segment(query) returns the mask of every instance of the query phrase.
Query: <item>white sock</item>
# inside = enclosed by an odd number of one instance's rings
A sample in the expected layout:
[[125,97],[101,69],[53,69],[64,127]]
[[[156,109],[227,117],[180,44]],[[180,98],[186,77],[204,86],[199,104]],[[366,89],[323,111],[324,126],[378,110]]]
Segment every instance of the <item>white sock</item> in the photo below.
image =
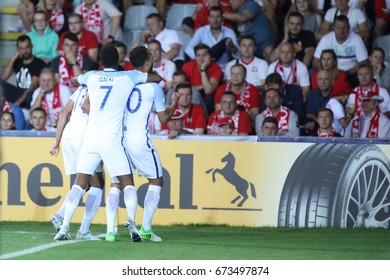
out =
[[88,194],[85,205],[85,210],[82,222],[79,231],[83,234],[87,233],[89,230],[90,225],[100,206],[102,198],[102,193],[103,193],[102,189],[95,187],[91,187],[88,193]]
[[126,206],[127,216],[133,220],[134,222],[135,220],[136,210],[138,201],[137,198],[137,192],[135,187],[131,185],[129,185],[124,188],[124,201]]
[[112,187],[109,192],[107,197],[106,206],[106,217],[107,229],[107,233],[110,232],[115,233],[115,221],[119,205],[119,196],[121,191],[118,188]]
[[70,222],[75,212],[84,193],[84,191],[81,187],[77,185],[73,185],[67,196],[65,200],[65,208],[63,224],[61,228],[67,227],[69,229]]
[[[66,199],[65,199],[57,213],[60,217],[64,218],[65,213]],[[85,190],[83,190],[83,195],[85,194]]]
[[59,216],[63,218],[64,216],[65,211],[66,199],[65,199],[57,213]]
[[161,187],[156,185],[149,185],[148,190],[146,194],[144,204],[144,208],[143,229],[147,231],[152,229],[152,221],[154,214],[157,209],[160,198]]

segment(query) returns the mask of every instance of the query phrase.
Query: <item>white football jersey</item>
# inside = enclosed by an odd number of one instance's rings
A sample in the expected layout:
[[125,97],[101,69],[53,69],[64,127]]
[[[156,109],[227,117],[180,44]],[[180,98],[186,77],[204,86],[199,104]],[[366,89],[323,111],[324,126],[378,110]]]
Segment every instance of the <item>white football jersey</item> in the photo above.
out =
[[70,138],[83,139],[85,130],[88,120],[88,113],[84,112],[81,107],[85,100],[88,95],[88,90],[86,86],[80,86],[73,94],[70,98],[74,103],[71,115],[69,121],[66,125],[63,132],[62,138],[65,139]]
[[161,112],[166,110],[164,99],[164,94],[160,86],[155,83],[137,85],[133,90],[126,105],[125,114],[124,116],[126,129],[125,134],[125,147],[130,157],[131,161],[137,170],[139,175],[154,179],[162,176],[162,167],[160,158],[149,136],[149,119],[151,115],[151,110],[154,105],[156,112]]
[[112,69],[105,69],[102,71],[90,71],[83,75],[79,76],[78,80],[80,84],[87,85],[89,93],[90,104],[89,119],[86,131],[86,135],[100,135],[103,133],[115,134],[119,135],[122,133],[123,115],[127,100],[135,85],[139,83],[145,83],[147,79],[147,73],[143,73],[138,71],[119,71]]
[[164,94],[161,88],[158,84],[154,83],[146,83],[135,86],[126,104],[126,107],[124,115],[124,123],[126,127],[127,131],[131,132],[131,134],[136,133],[134,134],[140,133],[144,135],[148,128],[149,119],[153,104],[157,113],[166,110]]

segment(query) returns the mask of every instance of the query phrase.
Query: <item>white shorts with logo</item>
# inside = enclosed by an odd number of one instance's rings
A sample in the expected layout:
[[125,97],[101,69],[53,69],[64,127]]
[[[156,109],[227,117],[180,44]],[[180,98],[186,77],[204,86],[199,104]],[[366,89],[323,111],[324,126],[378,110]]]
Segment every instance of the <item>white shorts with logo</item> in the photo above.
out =
[[[77,170],[77,163],[83,141],[82,139],[72,138],[63,138],[62,141],[62,152],[64,164],[66,175],[69,175],[76,174]],[[101,161],[95,172],[103,172],[103,164]]]
[[129,174],[132,174],[132,169],[130,160],[127,156],[120,136],[113,134],[102,134],[98,136],[95,135],[86,137],[83,142],[77,164],[77,173],[92,174],[102,160],[110,176],[111,177]]

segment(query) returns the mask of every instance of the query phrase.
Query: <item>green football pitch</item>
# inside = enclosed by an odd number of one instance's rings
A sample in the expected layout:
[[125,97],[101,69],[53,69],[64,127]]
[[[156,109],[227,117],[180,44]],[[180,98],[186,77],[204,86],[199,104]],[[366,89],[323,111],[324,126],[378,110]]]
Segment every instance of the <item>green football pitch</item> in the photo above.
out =
[[91,225],[91,232],[101,237],[103,241],[80,241],[74,240],[79,224],[72,224],[70,232],[73,240],[56,242],[52,241],[55,234],[53,226],[48,222],[44,223],[32,222],[0,222],[0,259],[37,260],[390,260],[390,231],[383,229],[348,229],[318,228],[314,229],[304,228],[239,227],[204,225],[188,225],[154,226],[154,231],[163,238],[163,242],[159,243],[148,242],[132,243],[127,231],[123,226],[119,228],[119,239],[115,242],[104,242],[105,225]]

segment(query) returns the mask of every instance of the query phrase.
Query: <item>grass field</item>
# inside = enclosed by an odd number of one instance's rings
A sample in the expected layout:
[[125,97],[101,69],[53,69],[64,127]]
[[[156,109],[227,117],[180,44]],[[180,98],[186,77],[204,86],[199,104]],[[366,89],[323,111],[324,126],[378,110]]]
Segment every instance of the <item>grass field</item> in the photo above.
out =
[[[191,225],[155,226],[154,231],[163,238],[163,242],[159,243],[148,242],[138,243],[131,243],[127,230],[123,227],[119,227],[119,238],[117,242],[93,241],[70,241],[54,242],[53,238],[55,234],[51,223],[23,222],[0,222],[0,259],[39,260],[390,260],[390,231],[383,229],[316,229],[264,228],[237,227],[202,225]],[[104,241],[105,225],[91,225],[91,231],[97,235],[101,235]],[[79,224],[71,224],[71,237],[74,238]]]

